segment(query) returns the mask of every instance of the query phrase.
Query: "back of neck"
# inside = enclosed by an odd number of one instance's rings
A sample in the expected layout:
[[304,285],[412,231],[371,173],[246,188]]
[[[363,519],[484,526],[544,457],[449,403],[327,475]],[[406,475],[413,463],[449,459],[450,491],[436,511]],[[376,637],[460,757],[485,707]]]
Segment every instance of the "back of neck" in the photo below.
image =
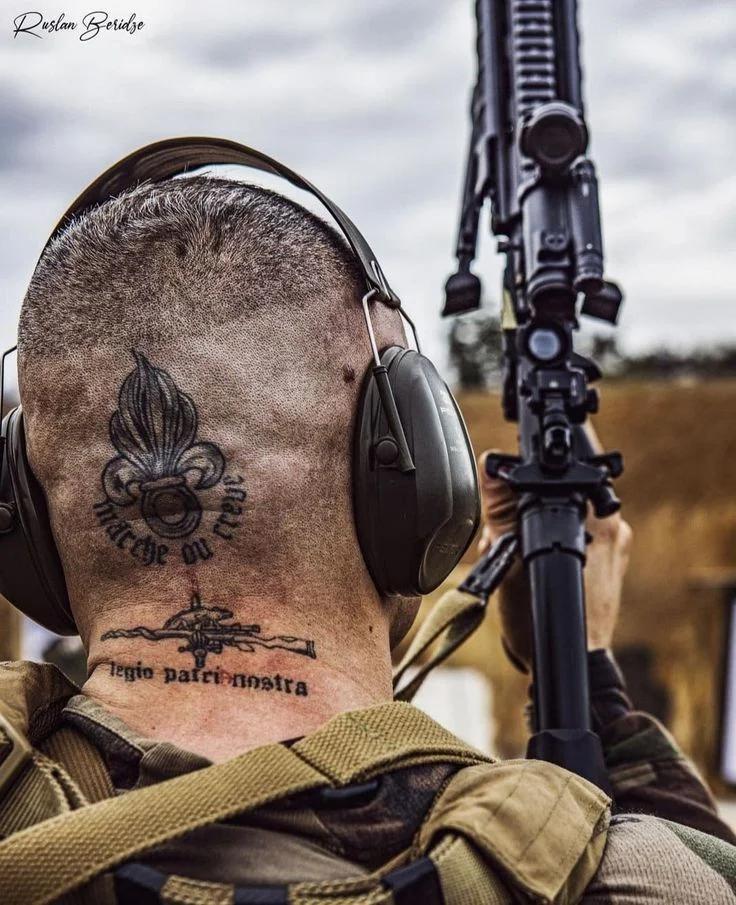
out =
[[388,628],[370,606],[360,607],[360,601],[351,601],[349,626],[334,617],[329,625],[326,616],[337,611],[338,601],[321,600],[321,620],[314,613],[265,598],[248,598],[226,607],[205,600],[195,591],[185,606],[173,614],[157,605],[136,606],[134,617],[127,607],[124,621],[119,615],[123,608],[105,611],[105,623],[89,631],[88,646],[90,675],[82,690],[145,737],[165,741],[219,762],[254,747],[307,734],[338,713],[369,706],[391,698]]

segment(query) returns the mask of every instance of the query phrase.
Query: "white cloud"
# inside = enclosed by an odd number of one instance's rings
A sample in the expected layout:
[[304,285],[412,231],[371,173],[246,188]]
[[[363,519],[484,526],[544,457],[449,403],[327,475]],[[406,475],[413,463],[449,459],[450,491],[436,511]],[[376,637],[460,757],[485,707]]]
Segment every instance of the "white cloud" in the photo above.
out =
[[[361,226],[422,329],[427,350],[442,359],[444,325],[438,320],[442,285],[450,267],[467,130],[467,101],[474,70],[472,4],[416,0],[369,2],[270,0],[187,2],[142,0],[134,5],[146,28],[135,35],[104,35],[83,45],[71,34],[13,40],[5,20],[0,63],[2,145],[0,151],[2,310],[0,314],[0,339],[10,344],[24,287],[49,228],[83,186],[111,162],[142,143],[175,134],[214,134],[240,139],[285,160],[332,194]],[[628,290],[623,332],[630,345],[736,339],[730,299],[730,252],[736,212],[736,177],[732,176],[736,74],[731,52],[736,32],[736,8],[730,0],[593,3],[581,3],[588,112],[601,179],[610,269]],[[499,265],[487,239],[478,271],[489,276],[487,295],[496,299]],[[65,3],[68,18],[78,18],[90,8],[84,2]]]

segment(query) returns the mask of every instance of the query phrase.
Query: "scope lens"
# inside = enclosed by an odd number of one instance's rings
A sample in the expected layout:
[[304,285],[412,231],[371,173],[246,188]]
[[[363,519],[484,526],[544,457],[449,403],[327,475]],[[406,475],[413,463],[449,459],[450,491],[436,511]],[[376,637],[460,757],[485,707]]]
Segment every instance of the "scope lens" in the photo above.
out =
[[576,156],[577,146],[577,136],[566,121],[553,121],[540,128],[536,136],[538,153],[541,159],[553,165],[570,161]]
[[540,327],[532,331],[528,336],[528,349],[532,356],[540,361],[547,362],[552,361],[559,356],[562,350],[562,341],[558,333],[554,330]]

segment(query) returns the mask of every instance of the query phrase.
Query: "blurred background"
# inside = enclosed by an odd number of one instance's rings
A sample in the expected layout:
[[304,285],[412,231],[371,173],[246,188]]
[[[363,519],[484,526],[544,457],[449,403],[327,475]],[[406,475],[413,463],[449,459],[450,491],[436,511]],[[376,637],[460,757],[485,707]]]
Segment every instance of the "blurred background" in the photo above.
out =
[[[236,139],[281,159],[316,183],[350,213],[369,239],[420,331],[424,347],[458,392],[476,447],[514,448],[514,430],[501,419],[498,397],[498,305],[501,263],[484,237],[477,267],[487,290],[482,311],[447,323],[439,319],[444,279],[450,271],[468,126],[467,107],[475,69],[472,3],[429,0],[310,0],[210,0],[206,3],[141,0],[122,7],[117,1],[109,16],[145,22],[135,34],[107,32],[81,43],[76,32],[13,35],[13,19],[27,10],[22,3],[3,5],[0,64],[0,284],[0,343],[13,346],[21,298],[47,235],[68,204],[101,170],[142,143],[173,135],[208,134]],[[596,355],[606,374],[597,426],[605,444],[622,449],[628,466],[619,486],[636,539],[616,648],[637,702],[661,717],[724,795],[736,777],[736,735],[729,741],[729,616],[736,591],[736,325],[731,255],[736,228],[736,169],[733,165],[736,103],[736,7],[732,0],[580,1],[582,51],[592,156],[598,165],[609,276],[620,281],[628,297],[618,331],[584,325],[579,344]],[[523,709],[527,680],[506,664],[492,616],[468,646],[423,689],[420,703],[479,746],[510,756],[524,749]],[[57,641],[4,608],[0,655],[54,658],[72,673],[81,669],[73,641]],[[64,5],[65,19],[80,20],[93,7],[73,1]],[[251,180],[299,196],[281,184],[256,174]],[[9,361],[10,402],[15,401],[14,361]]]

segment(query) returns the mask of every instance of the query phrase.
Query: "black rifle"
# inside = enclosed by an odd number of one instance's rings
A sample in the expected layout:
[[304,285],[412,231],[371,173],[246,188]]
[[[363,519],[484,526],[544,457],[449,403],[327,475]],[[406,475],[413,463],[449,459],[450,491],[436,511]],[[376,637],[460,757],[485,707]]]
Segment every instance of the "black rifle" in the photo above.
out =
[[458,271],[447,280],[444,315],[458,314],[480,307],[480,280],[469,268],[475,256],[480,211],[487,198],[491,200],[491,228],[506,259],[502,309],[504,348],[503,408],[506,419],[519,422],[520,456],[491,455],[487,463],[488,474],[502,478],[520,495],[520,546],[531,589],[534,636],[533,660],[535,725],[527,755],[559,764],[607,788],[601,742],[591,730],[587,668],[583,573],[586,545],[584,522],[588,500],[599,518],[610,515],[621,507],[610,483],[623,470],[620,454],[595,455],[581,425],[598,408],[597,392],[588,385],[601,375],[596,365],[572,350],[578,312],[615,324],[623,296],[617,286],[603,279],[603,252],[595,168],[585,154],[588,141],[581,92],[576,0],[476,0],[478,76],[471,103],[472,126],[457,246]]

